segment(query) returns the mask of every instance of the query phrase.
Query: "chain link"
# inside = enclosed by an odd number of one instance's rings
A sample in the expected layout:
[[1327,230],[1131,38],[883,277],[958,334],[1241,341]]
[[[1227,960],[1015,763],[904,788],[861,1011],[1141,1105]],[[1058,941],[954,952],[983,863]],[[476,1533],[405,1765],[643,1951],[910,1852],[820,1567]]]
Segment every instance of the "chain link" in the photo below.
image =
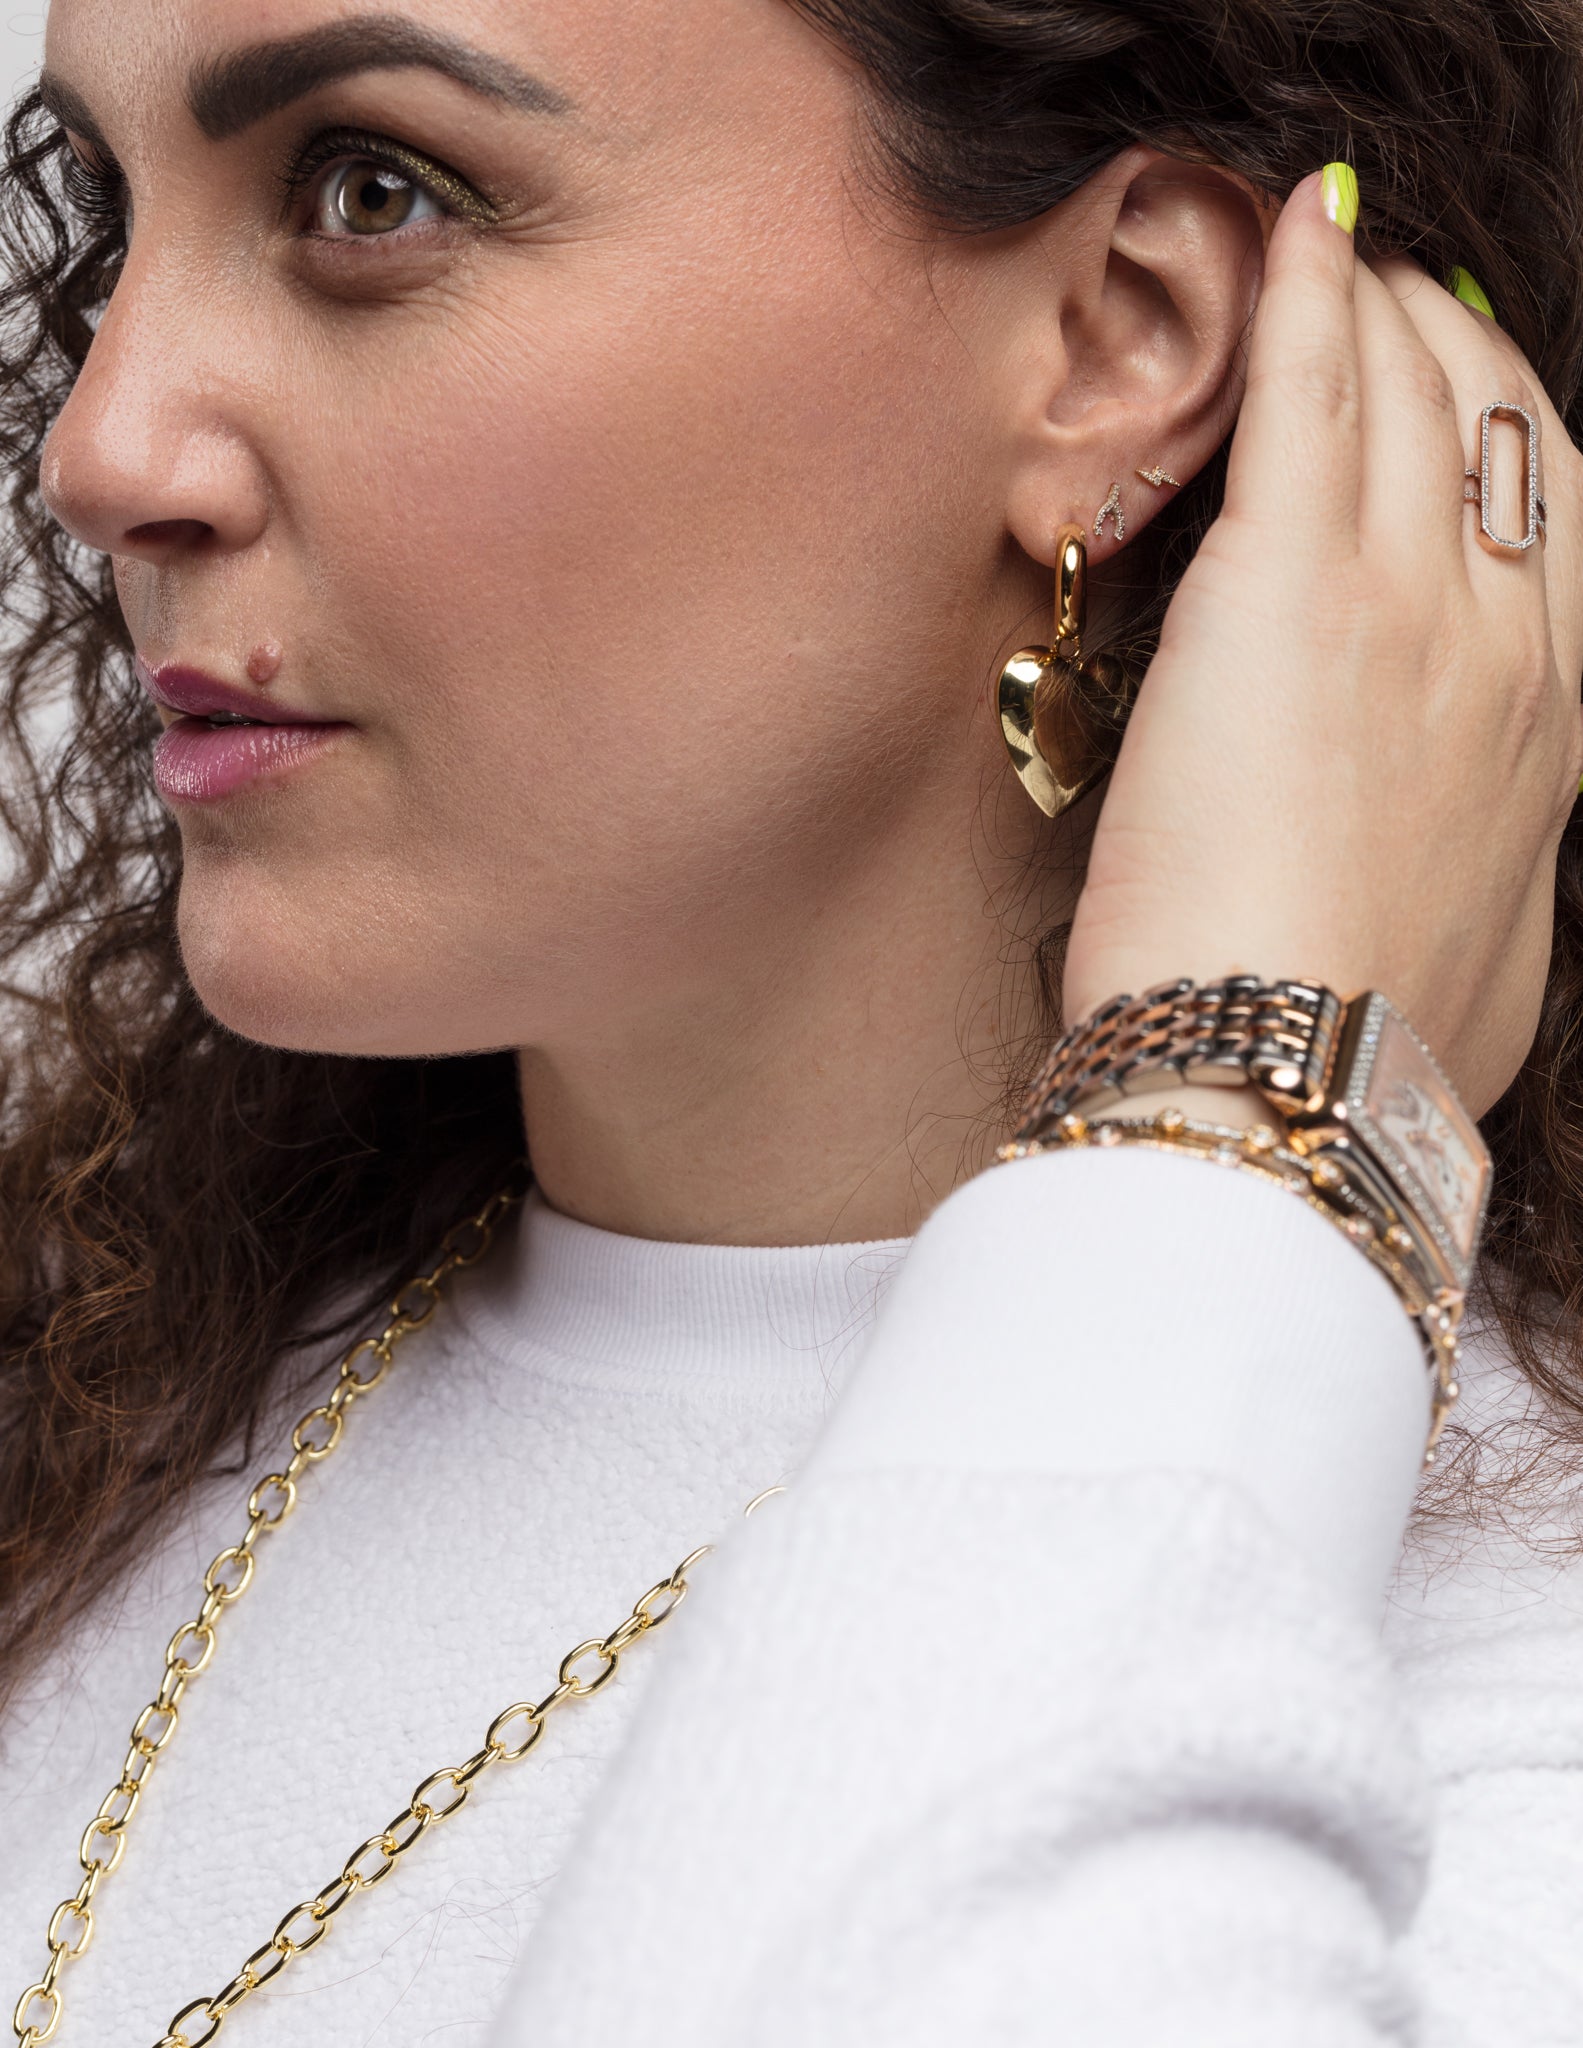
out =
[[[427,1832],[453,1817],[466,1804],[472,1784],[495,1764],[521,1761],[536,1747],[549,1716],[570,1703],[591,1698],[613,1677],[627,1648],[673,1615],[688,1589],[687,1573],[710,1552],[706,1547],[695,1552],[637,1601],[628,1617],[606,1637],[582,1643],[560,1662],[557,1686],[542,1700],[508,1706],[490,1725],[483,1747],[464,1763],[435,1770],[415,1788],[405,1807],[380,1832],[364,1841],[345,1862],[339,1874],[311,1899],[296,1905],[281,1919],[269,1941],[253,1953],[222,1991],[192,2002],[176,2015],[155,2048],[201,2048],[215,2040],[232,2012],[328,1935],[333,1919],[353,1895],[380,1885]],[[578,1670],[596,1659],[598,1668]]]
[[[404,1285],[391,1304],[391,1320],[377,1337],[362,1337],[340,1361],[332,1395],[297,1421],[286,1468],[263,1476],[248,1497],[247,1534],[217,1555],[203,1576],[203,1607],[170,1638],[159,1691],[136,1718],[120,1777],[101,1802],[78,1847],[83,1884],[49,1916],[49,1960],[42,1977],[17,2000],[11,2027],[21,2048],[40,2048],[58,2032],[64,2010],[58,1974],[82,1955],[94,1937],[93,1896],[124,1858],[128,1828],[155,1762],[176,1734],[183,1695],[215,1654],[217,1619],[252,1586],[257,1539],[280,1527],[297,1504],[297,1483],[306,1468],[337,1450],[346,1408],[384,1383],[399,1341],[431,1321],[449,1277],[484,1256],[505,1213],[523,1196],[504,1189],[444,1238],[437,1267]],[[475,1782],[498,1763],[520,1763],[538,1744],[550,1716],[574,1700],[591,1700],[610,1680],[634,1643],[667,1623],[686,1598],[688,1574],[712,1552],[704,1543],[638,1599],[621,1625],[576,1647],[561,1659],[554,1689],[541,1700],[520,1700],[495,1716],[473,1756],[429,1773],[393,1820],[349,1854],[335,1879],[290,1911],[222,1989],[181,2007],[155,2048],[207,2048],[237,2009],[325,1938],[347,1900],[382,1883],[423,1836],[461,1811]],[[785,1487],[768,1487],[744,1507],[750,1515]]]
[[[12,2028],[21,2048],[40,2048],[55,2035],[64,2011],[59,1972],[89,1948],[95,1924],[91,1901],[124,1855],[127,1830],[155,1761],[174,1737],[185,1688],[213,1659],[218,1616],[247,1590],[254,1576],[256,1541],[291,1515],[303,1469],[330,1455],[340,1442],[342,1416],[354,1401],[383,1383],[400,1340],[429,1323],[451,1274],[484,1258],[501,1217],[522,1197],[508,1189],[449,1232],[434,1270],[407,1283],[393,1299],[390,1321],[378,1337],[361,1339],[341,1360],[332,1396],[302,1417],[292,1432],[293,1456],[284,1468],[261,1479],[248,1497],[248,1529],[240,1541],[217,1554],[204,1575],[205,1600],[197,1618],[178,1629],[168,1644],[160,1690],[138,1716],[121,1776],[83,1835],[78,1858],[86,1875],[75,1896],[59,1904],[49,1922],[47,1968],[16,2004]],[[509,1705],[491,1722],[482,1747],[462,1763],[430,1772],[387,1826],[363,1842],[316,1896],[293,1907],[221,1990],[192,2001],[174,2016],[155,2048],[208,2048],[235,2011],[325,1938],[349,1899],[382,1883],[423,1836],[458,1813],[477,1779],[498,1764],[521,1762],[537,1746],[549,1717],[571,1702],[592,1698],[613,1678],[626,1651],[673,1616],[688,1591],[688,1575],[712,1550],[707,1544],[689,1553],[669,1576],[647,1590],[611,1634],[579,1644],[560,1661],[557,1685],[542,1700]],[[774,1485],[747,1504],[747,1516],[785,1489]]]
[[[163,1674],[155,1696],[138,1715],[120,1775],[81,1837],[77,1859],[84,1875],[75,1894],[57,1907],[49,1920],[47,1967],[16,2003],[11,2026],[20,2048],[40,2048],[57,2033],[64,2011],[59,1975],[89,1949],[95,1926],[93,1903],[102,1884],[120,1867],[128,1831],[155,1763],[176,1734],[182,1700],[191,1682],[209,1667],[216,1647],[218,1623],[225,1609],[245,1594],[255,1574],[257,1543],[293,1513],[304,1469],[331,1455],[341,1440],[346,1412],[355,1401],[384,1383],[398,1343],[430,1320],[452,1275],[485,1257],[501,1218],[522,1198],[519,1189],[502,1190],[447,1234],[434,1269],[407,1282],[393,1299],[386,1325],[377,1337],[362,1339],[341,1358],[334,1388],[326,1401],[300,1418],[292,1433],[292,1455],[282,1470],[265,1475],[249,1494],[247,1529],[239,1541],[216,1555],[203,1576],[204,1597],[196,1617],[177,1630],[166,1647]],[[164,2038],[170,2048],[195,2048],[214,2037],[227,2014],[257,1987],[256,1955],[226,1990],[179,2013]],[[201,2012],[209,2030],[189,2038],[182,2023]],[[281,1966],[304,1945],[281,1952]]]

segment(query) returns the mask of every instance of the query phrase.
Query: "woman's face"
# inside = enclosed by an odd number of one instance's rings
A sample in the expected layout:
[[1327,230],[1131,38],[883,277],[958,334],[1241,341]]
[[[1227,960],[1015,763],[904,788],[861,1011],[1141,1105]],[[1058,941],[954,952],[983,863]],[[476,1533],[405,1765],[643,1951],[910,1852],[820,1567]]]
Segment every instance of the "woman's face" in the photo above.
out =
[[1029,586],[1008,549],[986,378],[974,355],[975,243],[935,245],[889,218],[864,183],[863,126],[852,67],[782,0],[400,0],[401,13],[306,0],[54,0],[46,69],[78,149],[123,188],[132,224],[127,266],[46,455],[45,488],[61,519],[114,559],[120,599],[145,672],[177,712],[257,711],[277,732],[185,722],[162,742],[160,778],[184,835],[181,940],[198,993],[234,1029],[284,1045],[396,1055],[607,1038],[616,1013],[678,1018],[732,977],[761,990],[816,942],[820,918],[944,842],[965,850],[985,778],[1003,773],[984,683]]

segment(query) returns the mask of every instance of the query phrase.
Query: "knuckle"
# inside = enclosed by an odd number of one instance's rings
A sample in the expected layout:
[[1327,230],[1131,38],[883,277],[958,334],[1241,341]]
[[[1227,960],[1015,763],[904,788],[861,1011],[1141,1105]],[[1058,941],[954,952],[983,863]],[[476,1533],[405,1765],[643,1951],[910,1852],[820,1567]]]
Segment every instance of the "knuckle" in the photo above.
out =
[[1510,362],[1499,360],[1491,366],[1487,389],[1489,398],[1498,400],[1503,404],[1517,406],[1536,416],[1540,409],[1540,402],[1531,380],[1520,358]]
[[1444,426],[1456,441],[1460,439],[1459,407],[1455,388],[1448,374],[1438,360],[1432,358],[1421,368],[1417,394],[1419,402],[1437,426]]
[[1357,366],[1348,353],[1316,340],[1304,346],[1286,350],[1281,361],[1253,367],[1249,377],[1250,393],[1267,386],[1283,405],[1298,409],[1312,421],[1354,429],[1360,421],[1361,403]]
[[1533,409],[1538,397],[1538,382],[1528,360],[1512,337],[1500,327],[1481,322],[1479,334],[1489,358],[1488,373],[1510,390],[1512,400]]
[[1287,370],[1287,394],[1313,416],[1344,429],[1356,428],[1360,419],[1360,392],[1356,364],[1338,351],[1318,344],[1295,354]]
[[1524,708],[1540,709],[1548,705],[1552,695],[1552,666],[1548,629],[1527,611],[1506,623],[1503,641],[1515,699]]
[[1435,421],[1458,426],[1458,402],[1452,381],[1440,359],[1426,347],[1415,347],[1406,352],[1401,374],[1404,399],[1418,410],[1429,415]]
[[1520,753],[1536,744],[1545,745],[1552,737],[1553,715],[1558,696],[1548,633],[1539,622],[1526,615],[1507,621],[1498,659],[1508,681],[1503,710],[1507,735]]

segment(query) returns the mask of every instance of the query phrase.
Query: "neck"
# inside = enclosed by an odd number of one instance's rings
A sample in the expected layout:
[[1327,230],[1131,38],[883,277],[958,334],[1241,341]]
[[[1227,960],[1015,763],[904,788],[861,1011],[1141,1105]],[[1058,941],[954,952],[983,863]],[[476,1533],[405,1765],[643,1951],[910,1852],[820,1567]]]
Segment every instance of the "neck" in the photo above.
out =
[[940,860],[938,815],[931,823],[933,864],[893,842],[859,874],[845,873],[810,912],[806,899],[760,907],[731,942],[702,949],[716,965],[636,1015],[611,1003],[559,1043],[524,1048],[519,1064],[534,1173],[547,1200],[561,1212],[624,1234],[677,1241],[766,1246],[909,1236],[954,1186],[986,1165],[1014,1115],[1007,1092],[1048,1029],[1033,956],[1037,937],[1070,914],[1069,885],[1046,879],[1081,869],[1032,854],[1032,828],[1017,816],[1018,848],[993,861],[964,833],[959,862]]

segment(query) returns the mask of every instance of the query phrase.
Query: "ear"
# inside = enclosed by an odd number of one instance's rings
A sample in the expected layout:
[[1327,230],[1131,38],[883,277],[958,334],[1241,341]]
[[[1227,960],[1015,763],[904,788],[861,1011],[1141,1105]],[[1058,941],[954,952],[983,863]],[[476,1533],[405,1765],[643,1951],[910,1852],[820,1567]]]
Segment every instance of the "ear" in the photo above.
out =
[[1175,493],[1172,485],[1153,486],[1136,473],[1158,467],[1183,485],[1210,459],[1231,429],[1241,395],[1244,345],[1262,280],[1264,251],[1276,212],[1243,182],[1217,168],[1187,165],[1142,148],[1129,150],[1029,230],[1024,246],[1005,249],[1009,261],[1025,260],[1029,273],[1014,298],[1024,330],[1003,361],[1011,375],[1007,526],[1026,553],[1049,564],[1057,530],[1069,521],[1085,527],[1093,560],[1103,560],[1118,548],[1117,520],[1108,517],[1098,538],[1095,520],[1117,486],[1123,525],[1129,538]]

